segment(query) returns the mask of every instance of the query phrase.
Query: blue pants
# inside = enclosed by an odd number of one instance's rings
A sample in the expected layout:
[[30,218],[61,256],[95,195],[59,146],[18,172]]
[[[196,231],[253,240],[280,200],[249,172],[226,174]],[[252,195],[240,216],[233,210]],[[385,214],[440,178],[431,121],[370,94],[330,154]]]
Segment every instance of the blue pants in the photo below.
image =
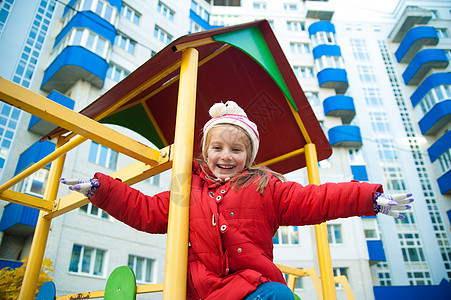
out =
[[277,282],[268,282],[262,284],[258,286],[257,290],[245,297],[243,300],[295,300],[293,292],[285,285],[281,283]]

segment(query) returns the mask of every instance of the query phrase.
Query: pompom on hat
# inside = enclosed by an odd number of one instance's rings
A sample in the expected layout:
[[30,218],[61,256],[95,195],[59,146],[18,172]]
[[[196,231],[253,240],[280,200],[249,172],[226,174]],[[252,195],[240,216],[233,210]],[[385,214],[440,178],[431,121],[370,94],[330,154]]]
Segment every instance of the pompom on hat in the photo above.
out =
[[220,103],[216,103],[210,108],[209,113],[212,118],[204,125],[203,132],[204,136],[202,148],[202,151],[204,154],[207,147],[206,142],[206,138],[209,131],[214,125],[221,124],[231,124],[237,126],[241,128],[250,136],[252,144],[252,153],[250,153],[251,162],[253,162],[257,154],[259,146],[259,134],[257,129],[257,125],[248,119],[247,115],[244,111],[238,104],[233,101],[227,101],[225,104],[221,102]]

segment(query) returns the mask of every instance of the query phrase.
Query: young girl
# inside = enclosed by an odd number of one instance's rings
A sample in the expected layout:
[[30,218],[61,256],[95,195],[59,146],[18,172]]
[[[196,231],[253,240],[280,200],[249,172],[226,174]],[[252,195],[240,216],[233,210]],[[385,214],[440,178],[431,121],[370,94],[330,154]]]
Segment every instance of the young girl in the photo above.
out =
[[[256,125],[248,119],[244,111],[233,101],[226,103],[216,103],[210,110],[211,120],[205,124],[202,147],[204,160],[193,162],[190,214],[188,277],[187,299],[294,299],[293,293],[285,284],[283,275],[273,262],[273,248],[272,239],[279,226],[295,226],[317,224],[332,219],[366,215],[371,216],[379,212],[400,218],[393,210],[405,210],[413,199],[404,199],[412,196],[404,194],[393,197],[382,194],[382,185],[354,182],[304,186],[294,182],[286,182],[282,176],[265,168],[251,168],[259,147],[259,135]],[[166,233],[168,223],[169,191],[152,196],[145,195],[121,182],[101,173],[96,173],[92,180],[68,180],[61,178],[62,182],[70,185],[69,189],[84,193],[94,205],[104,210],[117,219],[139,230],[151,233]]]

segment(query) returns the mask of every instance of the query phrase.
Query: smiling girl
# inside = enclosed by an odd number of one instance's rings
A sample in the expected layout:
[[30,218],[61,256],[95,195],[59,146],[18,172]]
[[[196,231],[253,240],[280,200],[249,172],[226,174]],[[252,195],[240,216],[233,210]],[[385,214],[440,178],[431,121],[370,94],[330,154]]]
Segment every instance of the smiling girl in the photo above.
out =
[[[404,218],[392,210],[409,210],[410,194],[393,196],[383,195],[382,185],[354,182],[303,186],[298,183],[285,181],[283,176],[268,169],[252,167],[259,147],[259,134],[256,125],[248,119],[246,113],[233,101],[214,104],[210,110],[211,120],[205,124],[202,146],[203,159],[193,161],[190,210],[187,299],[294,299],[294,295],[286,285],[283,275],[273,262],[273,249],[272,238],[280,226],[296,226],[318,224],[332,219],[366,215],[371,216],[379,212],[398,218]],[[62,178],[62,182],[70,185],[69,189],[83,192],[95,206],[104,210],[117,219],[139,230],[151,233],[167,233],[170,191],[148,196],[121,182],[101,173],[96,173],[92,180],[69,180]]]

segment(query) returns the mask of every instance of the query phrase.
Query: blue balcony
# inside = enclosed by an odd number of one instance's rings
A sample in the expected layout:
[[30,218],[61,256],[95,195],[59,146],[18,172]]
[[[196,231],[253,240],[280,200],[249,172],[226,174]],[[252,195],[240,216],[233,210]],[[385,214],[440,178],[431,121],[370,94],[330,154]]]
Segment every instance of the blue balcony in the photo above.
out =
[[[37,162],[43,158],[50,154],[55,150],[56,146],[55,144],[47,140],[41,142],[38,141],[33,144],[19,156],[19,159],[17,163],[14,175],[16,175],[22,171],[30,165]],[[50,167],[49,163],[46,167]]]
[[314,59],[317,59],[324,55],[331,56],[342,56],[340,47],[337,45],[331,45],[323,44],[315,47],[312,51],[312,52]]
[[[435,162],[441,155],[448,151],[451,147],[451,131],[448,131],[440,137],[438,140],[427,149],[431,162]],[[441,194],[447,194],[451,193],[451,170],[449,170],[440,176],[437,180]]]
[[48,92],[52,90],[57,90],[63,93],[67,92],[77,81],[83,79],[99,89],[103,87],[104,82],[108,68],[108,64],[105,59],[94,53],[80,46],[69,46],[64,49],[45,71],[41,87],[41,89]]
[[421,8],[417,6],[407,6],[397,22],[389,36],[392,42],[398,43],[402,41],[403,37],[406,35],[409,30],[415,26],[423,24],[427,24],[433,17],[433,10],[426,8]]
[[428,26],[422,26],[418,27],[415,27],[410,30],[403,39],[396,52],[395,51],[395,56],[398,62],[402,63],[406,63],[410,62],[415,55],[423,46],[430,45],[437,45],[439,38],[435,28]]
[[329,141],[331,146],[338,147],[362,147],[362,139],[359,127],[351,125],[341,125],[332,128],[328,131]]
[[423,80],[425,75],[433,68],[446,68],[449,63],[444,50],[440,49],[426,49],[417,53],[403,73],[402,76],[406,85],[417,85]]
[[332,32],[334,35],[335,33],[335,28],[333,24],[331,22],[327,21],[319,21],[314,23],[313,23],[309,26],[308,31],[310,37],[318,32]]
[[413,106],[415,107],[427,94],[432,88],[442,85],[451,85],[451,73],[434,73],[426,78],[418,87],[411,96],[410,98]]
[[[29,123],[28,130],[35,133],[42,135],[46,135],[56,127],[55,125],[47,121],[33,115],[32,115]],[[75,105],[75,101],[54,90],[46,97],[55,102],[73,110]]]
[[437,181],[441,194],[451,194],[451,170],[450,170],[444,174],[437,179]]
[[423,135],[432,135],[436,134],[439,130],[443,129],[451,120],[451,99],[449,99],[435,104],[424,116],[419,122],[420,129]]
[[106,39],[110,41],[111,45],[113,45],[117,32],[114,26],[104,19],[95,13],[88,11],[83,11],[78,13],[77,13],[61,31],[55,39],[54,47],[56,47],[63,38],[74,28],[87,28],[91,31]]
[[334,88],[337,94],[344,94],[346,91],[349,85],[346,71],[343,69],[327,68],[318,72],[317,76],[320,87],[325,88]]
[[367,240],[367,244],[369,255],[369,259],[370,263],[374,263],[382,261],[386,261],[386,258],[383,246],[383,244],[381,240]]
[[20,236],[27,236],[32,234],[37,223],[39,212],[39,210],[32,208],[13,203],[9,203],[4,209],[0,223],[0,232],[5,232],[9,234]]
[[336,116],[341,117],[343,124],[349,124],[355,116],[356,112],[354,104],[352,97],[341,95],[334,95],[336,96],[331,96],[325,99],[323,103],[324,112],[326,116]]
[[359,181],[368,181],[368,175],[366,170],[366,166],[362,165],[351,165],[351,170],[353,175],[353,179]]
[[451,148],[451,131],[447,131],[447,132],[437,139],[438,140],[427,149],[428,153],[431,163],[432,163],[438,159],[438,157],[439,157],[449,149]]

